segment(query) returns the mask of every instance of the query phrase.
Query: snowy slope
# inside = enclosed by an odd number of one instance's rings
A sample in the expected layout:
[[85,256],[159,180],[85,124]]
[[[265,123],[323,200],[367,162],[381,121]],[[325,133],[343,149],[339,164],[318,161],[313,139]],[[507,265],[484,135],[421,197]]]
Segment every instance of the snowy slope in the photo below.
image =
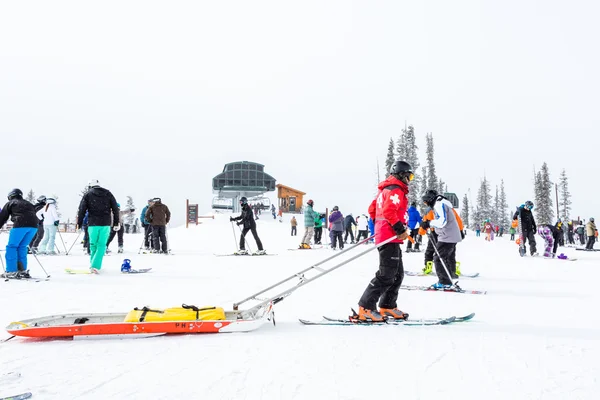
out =
[[[399,307],[415,318],[478,313],[472,322],[447,326],[421,327],[386,326],[382,327],[307,327],[297,322],[297,318],[320,319],[321,315],[346,317],[377,269],[376,250],[298,291],[275,306],[277,326],[267,325],[255,332],[240,334],[194,335],[122,340],[36,340],[16,338],[0,345],[0,397],[31,390],[37,399],[118,398],[168,399],[189,398],[216,399],[352,399],[391,398],[420,399],[438,398],[533,399],[588,399],[597,397],[600,353],[600,324],[594,312],[600,297],[589,285],[599,279],[600,254],[560,250],[579,259],[576,263],[518,257],[517,246],[505,237],[490,243],[471,236],[457,248],[462,272],[481,272],[481,278],[460,280],[462,288],[488,290],[486,296],[446,293],[400,291]],[[0,325],[5,326],[12,321],[58,313],[127,311],[137,306],[169,307],[182,304],[216,305],[231,309],[233,303],[334,253],[330,250],[290,251],[301,239],[289,237],[289,215],[281,224],[265,213],[258,222],[258,231],[267,251],[279,255],[270,257],[214,257],[234,250],[234,235],[226,213],[195,227],[171,229],[169,235],[174,256],[137,254],[142,235],[125,235],[126,254],[106,256],[102,276],[66,275],[63,268],[87,268],[87,261],[77,244],[73,256],[39,257],[52,277],[50,282],[0,282]],[[130,258],[134,268],[154,267],[152,273],[141,275],[120,275],[119,266],[125,257]],[[422,254],[404,254],[405,269],[416,270],[422,268]],[[435,277],[405,277],[405,284],[431,284]],[[38,277],[44,275],[31,257],[31,272]],[[21,372],[21,378],[3,379],[1,373]],[[63,235],[69,247],[77,235]],[[6,241],[5,233],[0,238],[2,249]],[[257,249],[250,238],[251,250]],[[236,226],[235,241],[240,237]]]

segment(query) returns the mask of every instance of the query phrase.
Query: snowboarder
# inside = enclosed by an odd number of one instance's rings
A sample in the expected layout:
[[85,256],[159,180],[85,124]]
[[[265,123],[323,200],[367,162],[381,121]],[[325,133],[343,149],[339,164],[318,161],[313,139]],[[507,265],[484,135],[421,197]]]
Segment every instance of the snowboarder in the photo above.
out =
[[554,258],[556,255],[557,248],[559,244],[559,238],[562,233],[560,229],[556,226],[551,225],[547,224],[543,224],[538,227],[538,234],[544,239],[545,243],[545,247],[543,257],[548,258]]
[[144,248],[146,251],[150,250],[151,244],[150,240],[152,232],[152,226],[146,218],[146,213],[149,207],[153,204],[152,199],[148,199],[147,205],[142,210],[140,217],[140,220],[144,229]]
[[[416,202],[412,202],[408,211],[408,226],[410,230],[410,236],[415,240],[415,244],[414,251],[416,252],[420,251],[419,248],[419,242],[416,240],[418,235],[418,231],[419,231],[417,226],[421,220],[421,216],[419,212],[416,207]],[[407,246],[406,252],[408,253],[413,251],[412,246],[413,242],[409,240]]]
[[297,234],[297,221],[295,217],[296,216],[293,216],[290,223],[291,223],[291,236],[296,236]]
[[[356,218],[358,229],[358,234],[356,240],[357,243],[361,241],[361,238],[367,239],[369,237],[368,234],[368,216],[367,218],[364,214]],[[367,244],[366,241],[365,244]]]
[[347,243],[348,234],[351,238],[351,244],[355,243],[354,242],[354,237],[353,228],[357,225],[352,215],[352,213],[348,213],[350,214],[347,214],[344,220],[344,226],[345,232],[344,243]]
[[586,249],[591,250],[592,250],[596,240],[596,235],[597,229],[596,227],[594,218],[592,217],[586,225],[587,240]]
[[[35,254],[37,252],[39,244],[43,238],[44,232],[43,220],[41,220],[38,225],[38,229],[36,234],[31,242],[30,251]],[[42,195],[38,197],[37,202],[34,206],[36,213],[46,206],[46,196]]]
[[56,201],[52,198],[48,198],[46,201],[46,205],[36,213],[37,217],[41,220],[43,220],[44,230],[44,237],[39,246],[39,253],[41,254],[56,255],[55,248],[55,238],[57,233],[59,222],[59,217],[56,208]]
[[334,251],[337,245],[339,245],[340,250],[344,248],[344,245],[342,237],[343,232],[344,216],[339,210],[339,206],[334,206],[333,211],[330,215],[328,219],[330,223],[330,231],[331,247]]
[[98,180],[93,179],[88,182],[89,191],[83,196],[79,206],[77,226],[82,226],[84,217],[88,212],[88,227],[90,254],[90,273],[98,274],[102,266],[103,258],[106,252],[106,246],[111,228],[111,214],[113,223],[112,227],[118,230],[119,212],[116,201],[112,193],[108,190],[101,187]]
[[320,214],[316,214],[315,218],[314,237],[314,241],[316,245],[321,245],[322,234],[323,228],[323,221],[324,215]]
[[124,239],[125,228],[123,222],[123,217],[132,213],[135,212],[135,209],[131,209],[123,211],[121,211],[121,207],[119,203],[116,204],[119,209],[119,231],[112,230],[110,233],[109,238],[107,242],[107,250],[106,248],[107,253],[111,253],[110,252],[109,246],[116,235],[118,238],[118,253],[123,253]]
[[152,236],[153,248],[152,253],[156,253],[169,254],[169,248],[166,236],[166,225],[170,222],[171,214],[169,208],[164,204],[162,202],[160,198],[157,197],[153,199],[152,204],[148,209],[145,216],[146,218],[152,226]]
[[[393,241],[379,247],[379,268],[375,276],[370,282],[359,301],[359,310],[357,318],[363,321],[383,321],[384,318],[389,317],[396,319],[406,319],[408,315],[397,308],[397,302],[398,292],[403,280],[404,274],[402,259],[401,245],[408,237],[406,215],[408,207],[408,183],[415,178],[409,163],[398,160],[392,165],[389,177],[378,185],[378,194],[369,207],[369,216],[375,220],[376,228],[375,243],[379,244],[391,238],[396,237]],[[377,312],[377,304],[378,300],[380,308]]]
[[318,214],[313,210],[314,202],[312,199],[309,199],[304,213],[304,218],[305,232],[301,243],[299,247],[301,249],[310,249],[311,240],[314,234],[315,219]]
[[4,277],[11,278],[31,278],[27,266],[27,262],[28,246],[37,232],[39,220],[36,215],[35,206],[28,201],[23,199],[23,192],[19,189],[14,189],[7,195],[8,201],[0,211],[0,228],[8,221],[9,217],[13,223],[13,227],[10,231],[5,255],[6,261],[6,271]]
[[537,256],[535,236],[534,234],[537,230],[535,222],[534,217],[531,211],[535,205],[529,200],[524,204],[517,208],[517,210],[513,216],[513,220],[518,220],[519,216],[521,221],[521,234],[523,238],[522,246],[525,247],[527,240],[529,240],[530,252],[531,256]]
[[[435,218],[430,221],[426,221],[421,225],[425,229],[431,226],[436,229],[437,239],[430,239],[434,248],[434,263],[439,281],[431,287],[435,289],[444,289],[452,287],[452,280],[458,277],[456,273],[456,244],[462,241],[462,228],[458,221],[457,214],[448,199],[440,195],[434,190],[428,190],[423,197],[423,201],[428,207],[432,208]],[[451,276],[448,276],[444,264]]]
[[245,248],[245,237],[249,230],[252,234],[256,242],[258,249],[257,255],[262,255],[266,254],[261,241],[257,233],[256,228],[256,223],[253,217],[253,211],[250,205],[249,205],[246,197],[242,197],[240,200],[240,204],[242,208],[242,212],[240,216],[236,217],[230,217],[230,221],[241,221],[236,224],[239,225],[243,225],[243,229],[241,233],[240,240],[240,249],[236,254],[243,255],[248,254],[248,252]]

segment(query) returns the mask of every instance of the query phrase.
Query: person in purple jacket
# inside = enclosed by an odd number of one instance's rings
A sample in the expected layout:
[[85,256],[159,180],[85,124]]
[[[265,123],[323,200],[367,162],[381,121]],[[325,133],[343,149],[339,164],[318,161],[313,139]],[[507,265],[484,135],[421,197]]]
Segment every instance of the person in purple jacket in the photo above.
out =
[[336,248],[336,239],[339,244],[339,248],[342,249],[344,248],[344,244],[342,236],[344,229],[344,217],[340,211],[338,206],[334,206],[332,212],[329,217],[330,226],[331,244],[332,249],[335,250]]

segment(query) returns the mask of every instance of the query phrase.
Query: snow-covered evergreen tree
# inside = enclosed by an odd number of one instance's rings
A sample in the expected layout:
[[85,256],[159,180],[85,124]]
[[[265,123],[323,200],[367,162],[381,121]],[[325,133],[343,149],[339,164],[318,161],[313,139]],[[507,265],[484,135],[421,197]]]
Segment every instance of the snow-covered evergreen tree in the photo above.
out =
[[463,222],[463,224],[465,228],[470,226],[469,221],[469,206],[468,197],[466,193],[465,194],[462,201],[461,211],[461,215],[460,215]]
[[436,189],[440,195],[444,195],[446,186],[444,181],[440,178],[439,179]]
[[553,185],[550,179],[550,173],[547,164],[544,162],[540,171],[536,175],[535,191],[536,195],[536,202],[534,205],[535,218],[538,225],[543,224],[554,224],[554,214],[552,198],[552,191]]
[[559,185],[559,201],[560,217],[562,221],[566,224],[570,219],[571,203],[571,195],[569,191],[568,184],[568,178],[566,174],[566,170],[563,169],[560,176]]
[[385,165],[386,173],[386,177],[388,176],[391,168],[394,163],[396,158],[395,155],[394,146],[394,142],[393,138],[390,138],[390,141],[388,147],[388,151],[386,157]]
[[492,222],[495,226],[499,224],[499,189],[497,185],[496,186],[495,195],[493,199],[493,205],[490,211],[490,218]]
[[[425,179],[421,179],[420,191],[419,196],[417,202],[419,209],[422,215],[424,213],[427,207],[423,202],[422,199],[423,195],[424,196],[428,189],[427,180]],[[427,171],[427,167],[422,167],[421,177],[422,176],[426,176]]]
[[36,199],[34,191],[31,188],[30,190],[27,194],[25,198],[25,200],[29,201],[30,203],[34,204],[36,203]]
[[89,187],[87,186],[85,186],[81,191],[79,195],[82,197],[89,191]]
[[[126,216],[125,221],[126,224],[133,226],[135,221],[135,213],[131,213]],[[130,210],[135,209],[135,206],[133,201],[132,196],[127,196],[127,199],[126,210]]]
[[59,217],[59,219],[62,215],[60,211],[59,210],[59,197],[55,194],[51,196],[53,197],[51,198],[55,199],[56,203],[55,204],[56,210]]
[[409,125],[406,129],[403,129],[397,147],[397,155],[398,159],[408,162],[412,167],[414,175],[414,179],[409,184],[409,202],[418,202],[418,192],[420,185],[420,177],[418,173],[420,165],[418,159],[416,139],[413,125]]
[[499,222],[500,226],[504,227],[504,229],[508,229],[511,219],[509,213],[509,209],[506,196],[504,182],[502,178],[500,187]]
[[427,187],[433,188],[437,186],[438,180],[436,173],[435,163],[434,158],[434,146],[433,137],[431,133],[426,134],[426,146],[427,168],[427,175],[423,175],[423,179],[426,180]]
[[490,218],[491,212],[491,203],[492,197],[490,191],[490,186],[485,175],[478,191],[477,199],[476,210],[473,216],[473,222],[474,226],[481,226],[481,224],[485,219]]

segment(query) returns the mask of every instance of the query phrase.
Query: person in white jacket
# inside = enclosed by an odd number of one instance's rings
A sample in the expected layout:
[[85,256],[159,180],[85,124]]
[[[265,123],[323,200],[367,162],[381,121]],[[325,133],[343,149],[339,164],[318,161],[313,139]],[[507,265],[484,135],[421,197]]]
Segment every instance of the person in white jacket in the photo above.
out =
[[[356,243],[360,242],[362,236],[365,239],[369,238],[368,237],[368,217],[367,217],[363,214],[356,218],[356,220],[358,227],[358,235],[356,239]],[[365,242],[366,245],[369,242]]]
[[37,217],[41,220],[43,216],[44,237],[38,248],[40,254],[44,254],[55,255],[55,239],[59,223],[59,217],[57,212],[55,199],[51,198],[47,198],[46,205],[36,213]]

